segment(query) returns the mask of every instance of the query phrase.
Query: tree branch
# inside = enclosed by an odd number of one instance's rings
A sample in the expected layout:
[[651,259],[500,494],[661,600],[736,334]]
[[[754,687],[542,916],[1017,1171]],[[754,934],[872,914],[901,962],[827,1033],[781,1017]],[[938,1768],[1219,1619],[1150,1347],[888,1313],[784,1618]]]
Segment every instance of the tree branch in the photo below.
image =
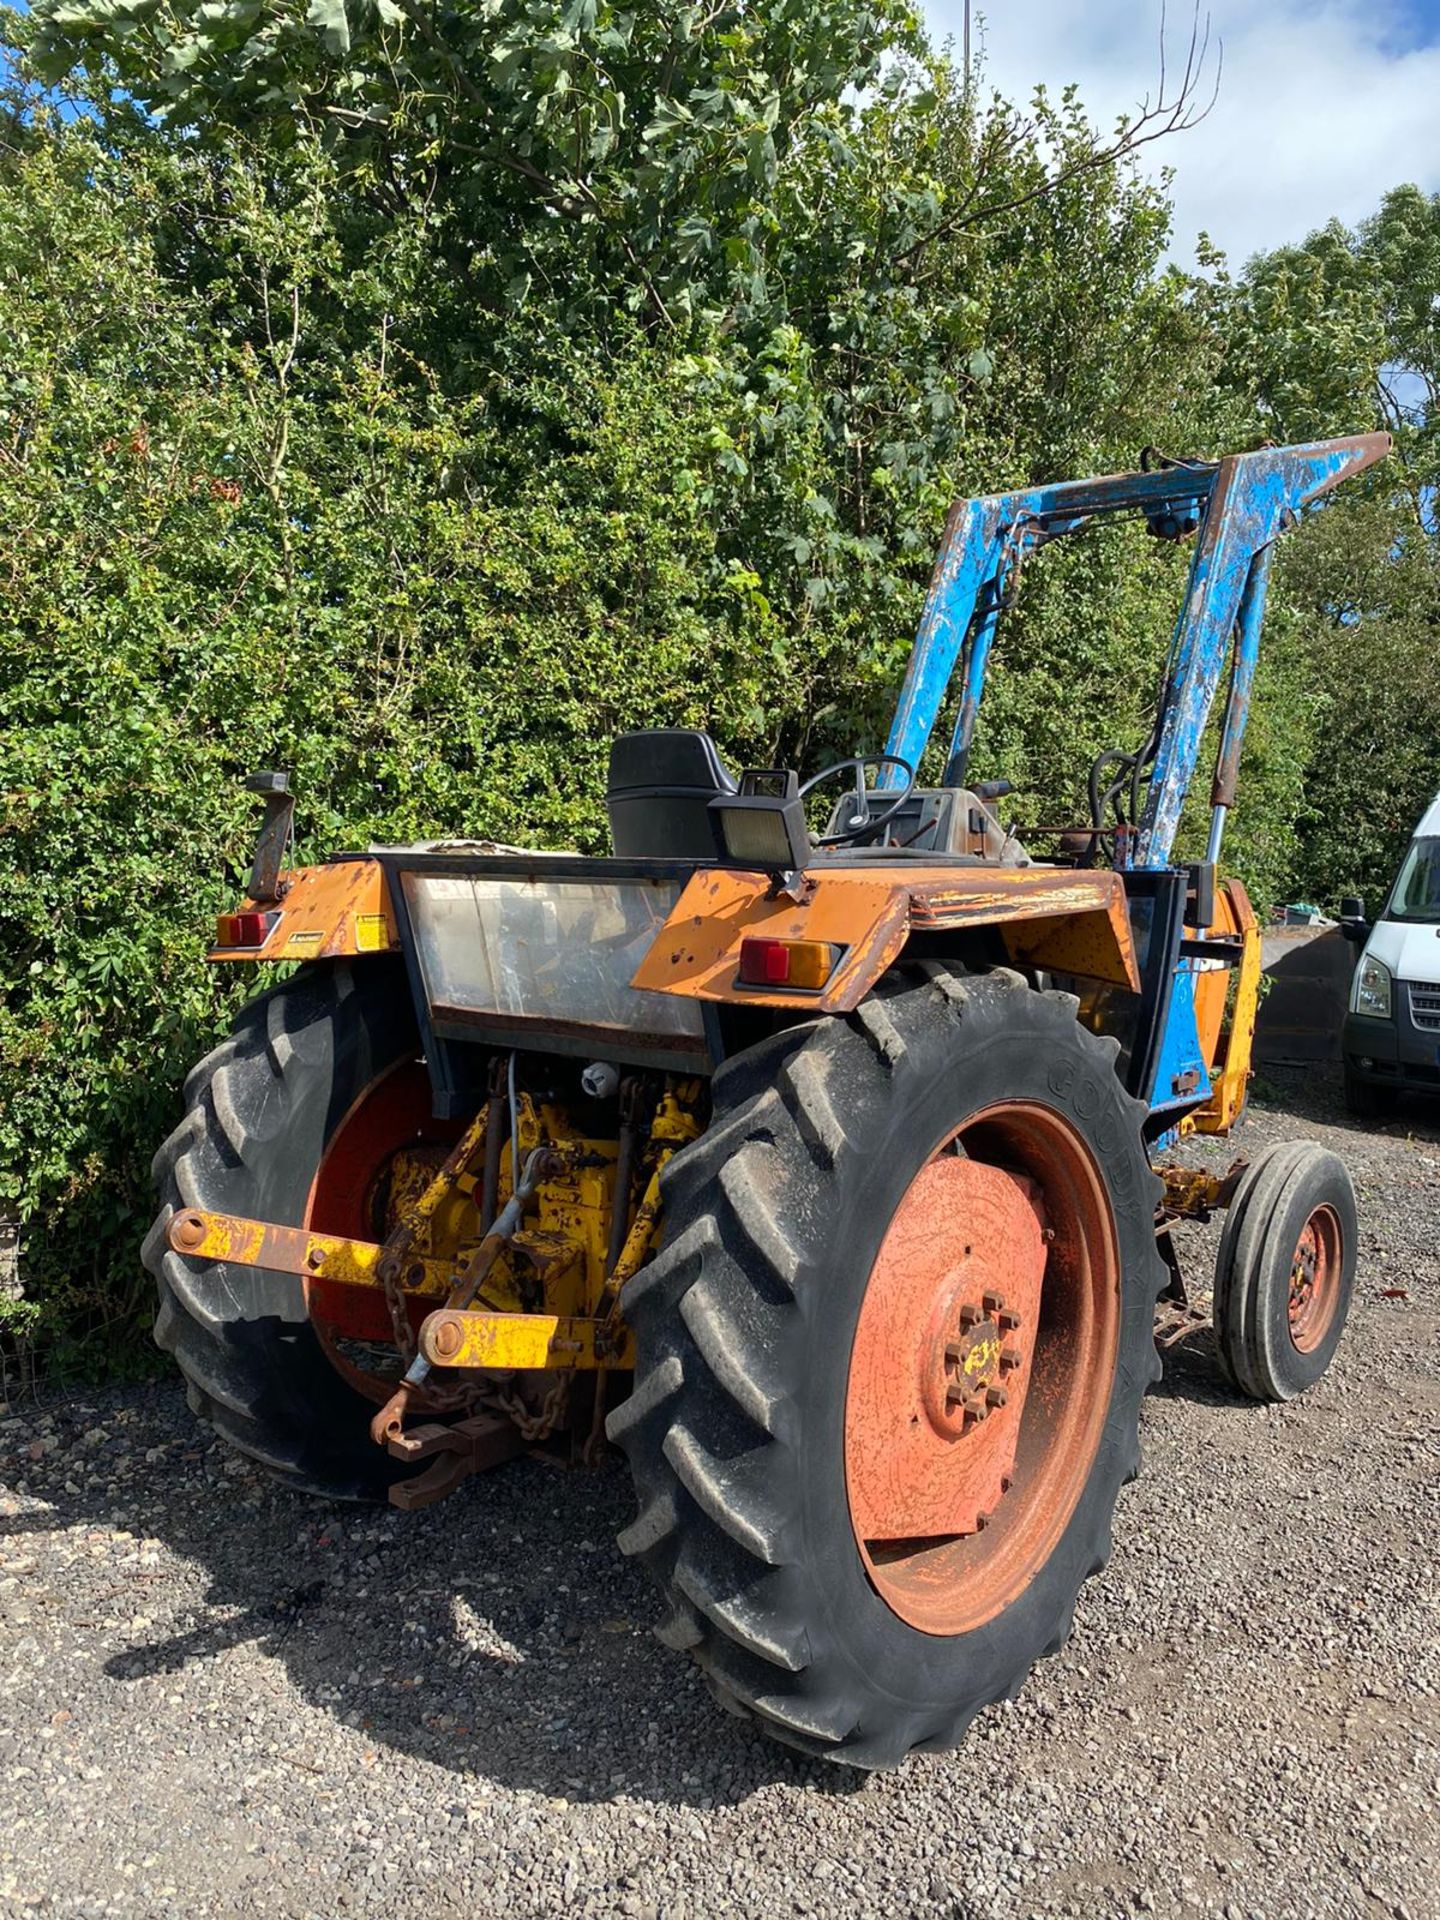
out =
[[[1171,101],[1166,99],[1167,73],[1164,48],[1165,17],[1162,11],[1159,89],[1153,107],[1147,94],[1134,121],[1123,124],[1113,140],[1093,147],[1028,190],[976,206],[984,174],[978,171],[975,186],[959,206],[893,259],[892,265],[903,266],[941,238],[970,229],[993,217],[1014,211],[1050,195],[1076,179],[1109,166],[1157,140],[1197,127],[1210,113],[1218,96],[1223,69],[1223,46],[1218,50],[1213,87],[1202,107],[1197,97],[1210,47],[1210,21],[1207,13],[1202,27],[1197,0],[1189,45],[1179,89]],[[976,168],[984,162],[983,142]]]

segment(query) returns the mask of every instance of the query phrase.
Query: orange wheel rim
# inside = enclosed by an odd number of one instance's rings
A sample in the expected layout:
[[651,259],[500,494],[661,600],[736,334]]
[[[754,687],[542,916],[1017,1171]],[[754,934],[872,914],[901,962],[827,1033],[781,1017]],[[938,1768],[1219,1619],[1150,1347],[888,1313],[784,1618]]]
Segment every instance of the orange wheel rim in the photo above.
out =
[[[316,1230],[365,1240],[382,1239],[394,1223],[386,1202],[386,1175],[398,1151],[418,1145],[452,1145],[460,1130],[458,1124],[432,1121],[430,1084],[423,1062],[401,1060],[385,1071],[364,1089],[341,1120],[324,1151],[309,1191],[302,1225]],[[345,1340],[394,1347],[394,1333],[384,1295],[377,1289],[363,1289],[306,1276],[303,1282],[311,1325],[332,1366],[359,1392],[379,1406],[395,1391],[395,1377],[358,1364],[340,1343]],[[417,1329],[427,1304],[416,1300],[406,1302],[412,1327]]]
[[1305,1223],[1292,1258],[1287,1317],[1291,1342],[1299,1352],[1310,1353],[1320,1345],[1332,1325],[1339,1295],[1343,1255],[1343,1236],[1338,1214],[1327,1204],[1315,1209]]
[[891,1609],[913,1627],[939,1636],[966,1633],[1005,1610],[1053,1554],[1089,1478],[1107,1415],[1119,1335],[1119,1262],[1113,1218],[1097,1163],[1070,1121],[1039,1104],[1013,1102],[985,1109],[937,1148],[913,1180],[895,1213],[872,1268],[852,1345],[845,1418],[846,1484],[852,1526],[870,1581]]

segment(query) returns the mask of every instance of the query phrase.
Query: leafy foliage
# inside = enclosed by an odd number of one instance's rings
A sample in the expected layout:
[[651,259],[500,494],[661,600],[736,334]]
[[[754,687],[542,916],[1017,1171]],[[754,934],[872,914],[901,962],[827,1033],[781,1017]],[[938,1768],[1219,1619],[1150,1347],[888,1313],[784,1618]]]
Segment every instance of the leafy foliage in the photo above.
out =
[[[607,740],[626,725],[705,723],[737,761],[804,764],[880,743],[951,497],[1131,463],[1144,442],[1192,453],[1370,423],[1379,368],[1425,347],[1423,292],[1396,269],[1434,256],[1430,203],[1402,198],[1370,229],[1200,282],[1163,267],[1168,208],[1074,99],[989,100],[926,47],[906,8],[857,0],[622,10],[589,0],[458,0],[441,15],[404,0],[50,0],[3,24],[26,78],[0,127],[0,813],[0,1206],[24,1222],[27,1319],[55,1342],[142,1312],[134,1255],[150,1204],[145,1171],[190,1063],[214,1041],[247,984],[200,962],[211,915],[234,901],[255,821],[238,779],[256,765],[295,769],[304,858],[374,839],[464,832],[599,848]],[[1397,477],[1296,540],[1272,624],[1230,852],[1260,898],[1317,884],[1348,802],[1317,744],[1362,736],[1353,647],[1433,643],[1433,449],[1415,425]],[[1093,753],[1142,741],[1187,558],[1126,529],[1092,532],[1037,559],[991,676],[975,770],[1016,780],[1022,820],[1071,817]],[[1368,767],[1376,821],[1399,811],[1425,755],[1397,694],[1389,737],[1406,770]]]
[[1281,549],[1280,588],[1296,653],[1309,680],[1310,727],[1300,759],[1305,771],[1288,874],[1296,896],[1333,903],[1353,892],[1378,911],[1418,816],[1440,786],[1440,411],[1440,199],[1406,186],[1388,193],[1376,214],[1353,233],[1334,223],[1301,245],[1253,261],[1238,287],[1221,290],[1233,342],[1227,378],[1251,393],[1276,440],[1385,427],[1394,435],[1396,455],[1345,501],[1327,509]]
[[737,5],[616,7],[601,0],[531,0],[523,7],[463,0],[439,13],[421,0],[80,0],[43,9],[31,46],[37,70],[59,81],[78,61],[102,84],[114,80],[151,115],[223,143],[237,127],[279,139],[317,138],[335,153],[353,189],[392,213],[423,201],[483,304],[520,302],[542,289],[572,320],[627,309],[669,326],[708,306],[764,299],[765,251],[777,225],[776,188],[782,155],[817,113],[838,124],[838,102],[874,82],[882,55],[920,46],[909,10],[867,0],[779,0],[759,10]]

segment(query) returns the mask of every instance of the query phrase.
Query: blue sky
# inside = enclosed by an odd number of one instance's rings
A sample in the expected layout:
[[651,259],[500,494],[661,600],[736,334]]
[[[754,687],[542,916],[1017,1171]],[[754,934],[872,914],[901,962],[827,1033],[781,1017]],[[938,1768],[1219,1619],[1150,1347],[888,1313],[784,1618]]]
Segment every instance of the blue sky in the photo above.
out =
[[[1188,263],[1202,227],[1239,263],[1253,251],[1300,239],[1334,214],[1351,224],[1371,210],[1388,187],[1408,180],[1440,192],[1440,0],[1207,0],[1213,34],[1225,44],[1220,97],[1205,123],[1147,149],[1146,169],[1174,168],[1175,257]],[[1095,117],[1107,123],[1155,92],[1159,74],[1161,0],[973,0],[974,40],[985,47],[989,79],[1010,97],[1021,100],[1041,80],[1056,90],[1074,80]],[[965,0],[920,0],[934,34],[960,42]],[[1187,0],[1169,0],[1168,58],[1172,74],[1183,60],[1190,22]]]

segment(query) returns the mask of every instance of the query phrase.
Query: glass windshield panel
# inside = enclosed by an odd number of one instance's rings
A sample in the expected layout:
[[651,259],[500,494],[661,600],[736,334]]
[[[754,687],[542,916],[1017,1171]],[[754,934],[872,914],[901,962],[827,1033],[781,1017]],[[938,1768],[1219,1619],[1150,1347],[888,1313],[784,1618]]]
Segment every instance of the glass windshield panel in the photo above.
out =
[[1418,838],[1412,845],[1399,875],[1386,916],[1391,919],[1440,925],[1440,837]]

